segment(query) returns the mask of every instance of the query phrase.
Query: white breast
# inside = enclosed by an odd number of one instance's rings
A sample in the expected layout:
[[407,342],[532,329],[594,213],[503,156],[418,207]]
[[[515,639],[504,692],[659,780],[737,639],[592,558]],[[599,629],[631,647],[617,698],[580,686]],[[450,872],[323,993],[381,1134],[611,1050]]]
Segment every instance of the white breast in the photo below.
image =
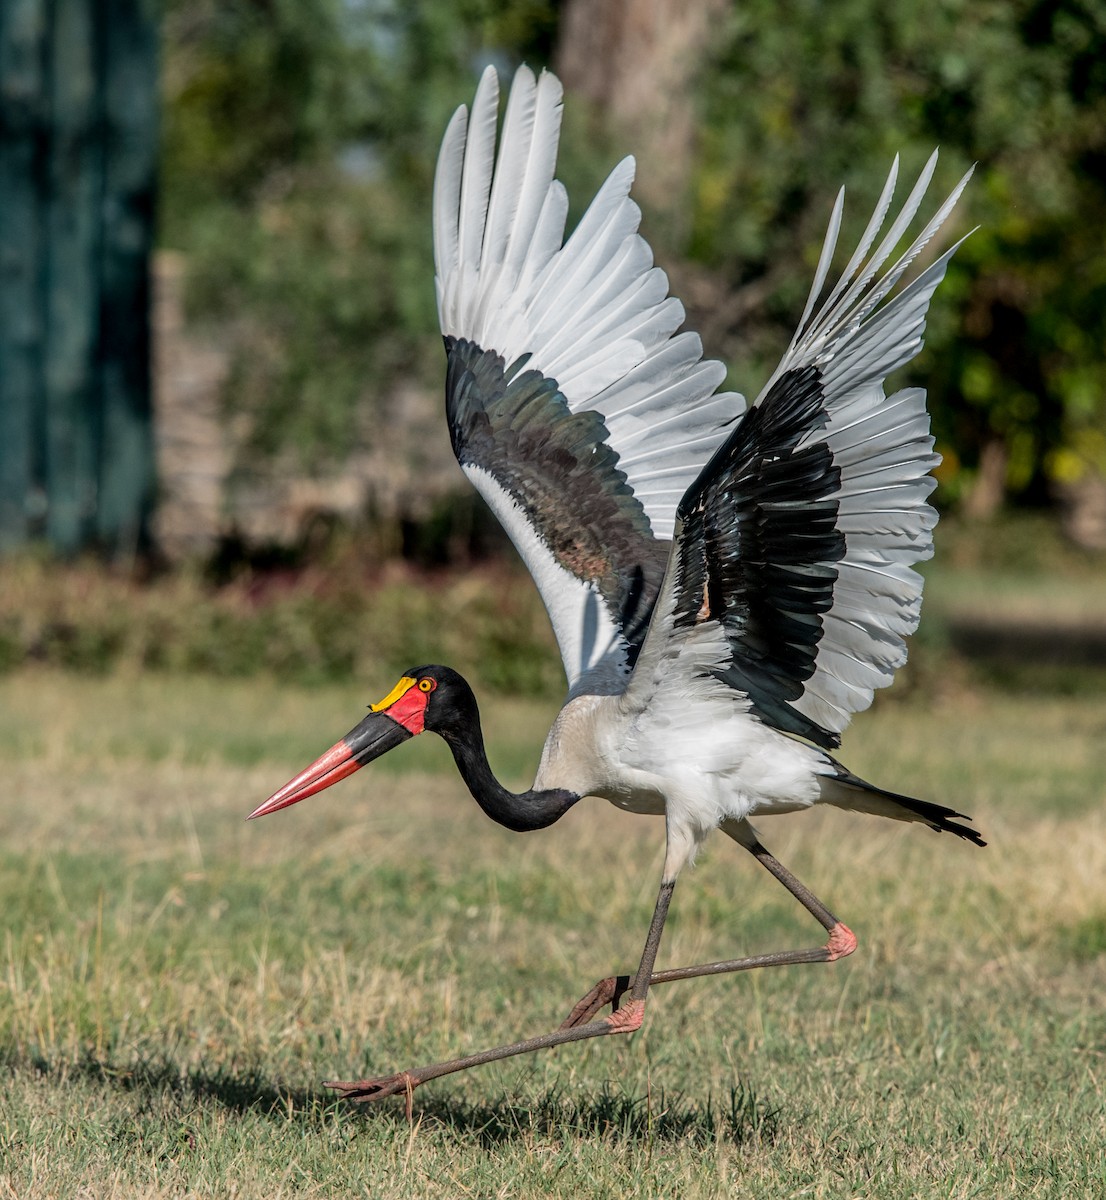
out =
[[813,804],[819,796],[818,777],[827,773],[828,761],[820,751],[763,725],[745,710],[739,695],[721,684],[705,687],[696,696],[672,697],[645,710],[629,711],[620,696],[580,696],[567,703],[548,735],[534,787],[562,787],[582,795],[599,796],[628,811],[668,816],[669,823],[687,827],[697,842],[725,818],[743,819],[756,813],[793,811]]

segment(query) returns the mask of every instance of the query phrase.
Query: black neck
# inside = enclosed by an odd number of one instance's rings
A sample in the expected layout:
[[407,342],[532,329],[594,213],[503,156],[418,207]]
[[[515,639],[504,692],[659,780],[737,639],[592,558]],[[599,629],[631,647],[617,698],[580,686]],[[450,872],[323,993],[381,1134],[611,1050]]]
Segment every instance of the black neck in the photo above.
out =
[[494,776],[486,755],[478,716],[462,730],[438,730],[451,749],[461,775],[474,798],[486,814],[498,823],[513,831],[522,832],[544,828],[559,820],[581,797],[564,789],[536,790],[515,794],[504,788]]

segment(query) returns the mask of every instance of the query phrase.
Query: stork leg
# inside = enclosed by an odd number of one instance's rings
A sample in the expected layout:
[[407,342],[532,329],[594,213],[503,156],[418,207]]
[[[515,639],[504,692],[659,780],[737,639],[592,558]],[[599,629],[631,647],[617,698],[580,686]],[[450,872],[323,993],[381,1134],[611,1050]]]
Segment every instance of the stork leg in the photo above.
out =
[[[572,1042],[618,1033],[632,1033],[642,1025],[648,989],[655,984],[771,966],[834,961],[855,951],[856,937],[811,891],[767,851],[746,822],[725,822],[721,828],[755,857],[824,927],[830,936],[822,947],[779,952],[660,971],[653,970],[676,879],[666,878],[660,889],[638,970],[634,976],[615,976],[602,980],[577,1003],[563,1024],[553,1032],[467,1056],[382,1077],[353,1081],[329,1081],[325,1085],[358,1103],[404,1093],[410,1117],[414,1088],[430,1080],[498,1060]],[[597,1013],[609,1003],[615,1008],[606,1018],[596,1019]],[[619,1004],[628,990],[630,997],[626,1003]]]
[[365,1102],[392,1095],[405,1094],[408,1118],[412,1109],[412,1095],[414,1088],[427,1081],[494,1061],[570,1042],[619,1033],[631,1033],[640,1028],[644,1016],[645,1000],[651,980],[655,978],[653,969],[675,882],[667,879],[661,885],[639,967],[632,984],[630,1001],[604,1018],[562,1027],[552,1032],[457,1059],[400,1072],[394,1075],[355,1081],[326,1081],[323,1085],[340,1091],[342,1098]]
[[[853,952],[858,944],[855,936],[810,890],[766,850],[747,821],[726,821],[720,828],[746,849],[816,918],[829,934],[826,944],[816,948],[772,953],[655,972],[651,973],[650,985],[710,975],[736,972],[764,967],[819,962],[832,962]],[[630,989],[632,1004],[637,991],[636,977],[631,988],[631,976],[609,976],[600,981],[578,1001],[562,1024],[562,1030],[585,1026],[609,1003],[617,1014],[622,996]]]

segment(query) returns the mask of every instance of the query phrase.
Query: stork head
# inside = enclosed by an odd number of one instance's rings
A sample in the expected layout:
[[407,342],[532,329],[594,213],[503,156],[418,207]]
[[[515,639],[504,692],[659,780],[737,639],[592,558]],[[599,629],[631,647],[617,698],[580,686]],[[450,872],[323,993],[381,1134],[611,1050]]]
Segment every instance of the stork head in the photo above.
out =
[[263,816],[294,804],[338,782],[373,760],[425,730],[448,734],[471,722],[476,712],[475,699],[466,681],[456,672],[446,667],[429,665],[408,670],[384,698],[370,707],[369,715],[331,748],[254,810],[247,819]]

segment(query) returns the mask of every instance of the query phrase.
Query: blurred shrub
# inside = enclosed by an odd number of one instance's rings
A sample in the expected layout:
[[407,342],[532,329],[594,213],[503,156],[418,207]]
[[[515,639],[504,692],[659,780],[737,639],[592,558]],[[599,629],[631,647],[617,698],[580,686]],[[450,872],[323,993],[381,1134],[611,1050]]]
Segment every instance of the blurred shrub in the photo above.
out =
[[262,674],[306,684],[390,675],[424,663],[447,662],[487,689],[518,694],[559,695],[564,686],[560,662],[542,605],[527,576],[501,567],[458,575],[425,575],[391,566],[383,580],[371,581],[353,563],[266,575],[245,571],[229,583],[213,588],[200,574],[185,572],[139,584],[92,562],[64,568],[30,556],[4,563],[0,591],[0,671],[37,662],[81,672],[101,673],[120,668],[207,673],[225,677]]
[[[565,685],[561,663],[538,591],[516,559],[493,557],[461,570],[378,562],[350,535],[336,535],[314,560],[297,562],[293,555],[218,559],[206,573],[198,568],[138,581],[91,561],[65,567],[33,554],[0,563],[0,673],[40,664],[84,673],[137,670],[280,679],[308,685],[347,680],[375,681],[435,661],[454,666],[484,691],[561,698]],[[928,703],[966,688],[1100,695],[1103,687],[1102,559],[1068,544],[1044,515],[1027,514],[988,523],[944,521],[938,529],[936,559],[924,565],[927,581],[923,620],[910,642],[909,659],[891,691],[878,694],[881,705],[916,698]]]

